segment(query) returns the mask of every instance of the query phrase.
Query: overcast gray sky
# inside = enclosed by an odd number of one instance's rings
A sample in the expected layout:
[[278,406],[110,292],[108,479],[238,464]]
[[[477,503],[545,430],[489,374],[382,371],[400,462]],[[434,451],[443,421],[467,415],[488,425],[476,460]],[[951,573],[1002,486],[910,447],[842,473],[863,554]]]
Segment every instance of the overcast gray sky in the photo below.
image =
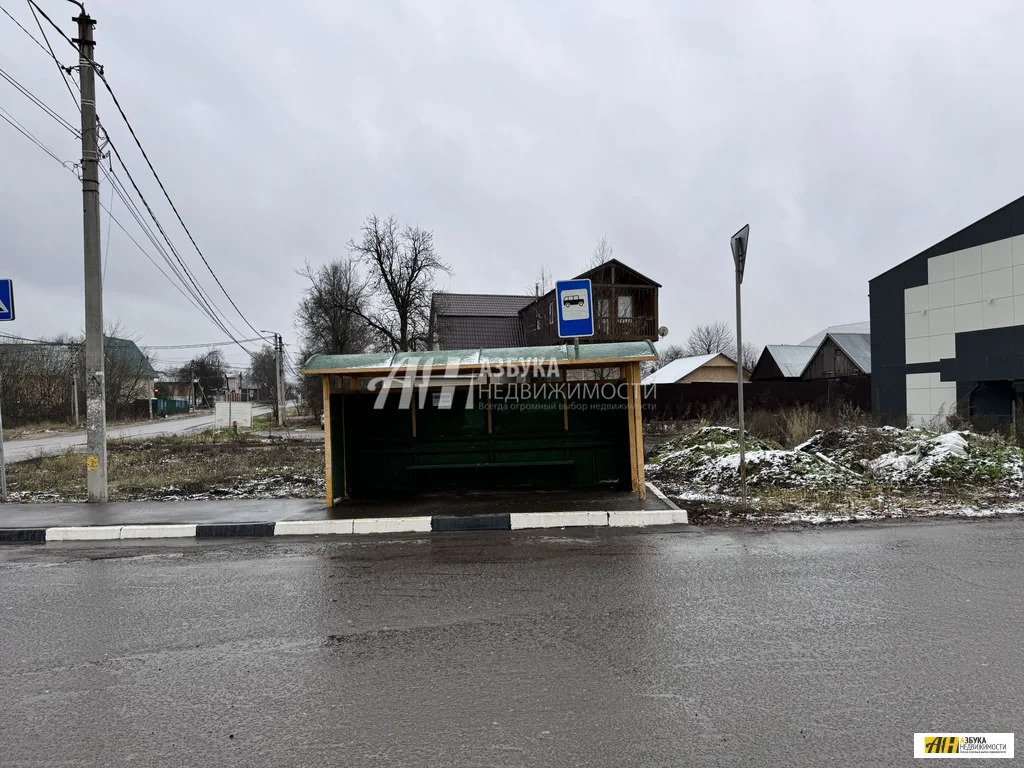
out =
[[[608,235],[617,257],[662,283],[660,320],[671,329],[667,342],[682,342],[692,324],[734,318],[729,235],[749,221],[751,238],[744,292],[745,335],[756,343],[796,343],[825,325],[868,319],[867,280],[1021,194],[1023,101],[1018,98],[1024,9],[1011,2],[447,2],[149,2],[90,0],[87,7],[96,20],[97,56],[200,247],[255,327],[279,330],[295,342],[293,312],[303,287],[296,268],[340,256],[367,213],[390,214],[433,231],[438,251],[456,270],[442,287],[463,292],[527,292],[542,264],[560,279],[579,273],[600,235]],[[16,279],[18,319],[0,331],[33,336],[82,330],[81,189],[73,176],[1,122],[0,276]],[[150,346],[223,340],[116,228],[109,243],[104,312]],[[52,61],[5,16],[0,15],[0,65],[73,123],[78,115]],[[215,287],[168,210],[106,94],[100,93],[99,114],[183,255],[214,293]],[[59,155],[78,160],[77,141],[2,81],[0,104]],[[62,0],[38,0],[72,37],[74,6]],[[0,0],[27,28],[38,32],[23,1]],[[72,48],[50,34],[59,58],[74,64]],[[112,210],[155,256],[119,203]],[[174,363],[189,352],[165,352],[160,361]],[[228,359],[242,365],[246,357],[236,348]]]

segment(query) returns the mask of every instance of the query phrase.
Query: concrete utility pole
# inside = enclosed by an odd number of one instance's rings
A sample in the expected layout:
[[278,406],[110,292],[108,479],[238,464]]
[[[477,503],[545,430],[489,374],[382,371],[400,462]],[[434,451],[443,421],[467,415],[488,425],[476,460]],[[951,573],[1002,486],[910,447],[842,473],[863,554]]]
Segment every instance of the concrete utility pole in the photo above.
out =
[[3,439],[2,414],[0,414],[0,502],[6,503],[8,500],[7,490],[6,471],[4,452]]
[[78,427],[80,422],[79,415],[78,396],[77,373],[72,373],[72,414],[75,427]]
[[266,330],[261,330],[262,333],[269,333],[274,336],[275,354],[276,394],[278,421],[279,428],[284,428],[285,389],[283,337],[277,332]]
[[279,428],[284,428],[285,404],[285,390],[284,361],[283,338],[280,334],[276,334],[276,340],[277,356],[276,360],[277,378],[278,423]]
[[85,368],[87,434],[87,488],[89,502],[107,502],[107,469],[102,281],[100,221],[98,128],[96,119],[93,27],[96,23],[84,10],[74,19],[78,24],[79,69],[81,98],[82,169],[86,335]]

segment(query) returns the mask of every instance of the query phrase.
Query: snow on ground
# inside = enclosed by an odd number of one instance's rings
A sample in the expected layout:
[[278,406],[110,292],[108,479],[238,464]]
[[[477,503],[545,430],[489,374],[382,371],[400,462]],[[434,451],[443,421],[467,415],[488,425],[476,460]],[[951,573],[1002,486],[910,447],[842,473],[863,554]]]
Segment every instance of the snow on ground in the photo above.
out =
[[714,519],[816,524],[900,517],[950,515],[977,517],[1024,513],[1013,501],[1024,493],[1024,460],[1020,449],[998,435],[981,435],[967,431],[938,432],[915,429],[861,427],[820,431],[791,451],[752,437],[747,440],[746,466],[749,509],[739,510],[739,461],[738,430],[727,427],[703,427],[666,442],[649,460],[647,474],[666,494],[689,509],[705,509],[701,516]]

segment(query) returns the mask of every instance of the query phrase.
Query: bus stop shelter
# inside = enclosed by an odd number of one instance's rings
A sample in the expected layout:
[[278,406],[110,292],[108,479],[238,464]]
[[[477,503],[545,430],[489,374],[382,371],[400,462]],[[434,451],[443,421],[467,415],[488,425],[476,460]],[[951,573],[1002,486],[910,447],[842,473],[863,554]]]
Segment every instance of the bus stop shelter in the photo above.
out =
[[526,488],[629,488],[645,499],[640,380],[640,362],[658,359],[651,341],[619,343],[374,354],[314,355],[303,365],[303,374],[322,377],[324,412],[326,499],[329,508],[345,498],[376,498],[436,491],[472,491]]

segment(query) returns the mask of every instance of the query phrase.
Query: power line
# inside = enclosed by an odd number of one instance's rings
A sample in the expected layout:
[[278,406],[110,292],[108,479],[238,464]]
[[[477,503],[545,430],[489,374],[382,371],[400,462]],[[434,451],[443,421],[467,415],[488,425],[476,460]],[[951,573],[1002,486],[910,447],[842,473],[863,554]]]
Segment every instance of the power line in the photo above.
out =
[[0,68],[0,76],[9,83],[52,118],[60,125],[72,134],[75,138],[80,138],[80,132],[69,122],[53,109],[47,105],[6,71]]
[[2,6],[0,6],[0,10],[9,18],[38,46],[45,52],[47,52],[47,50],[39,40],[34,36],[9,12]]
[[67,35],[46,13],[34,0],[28,0],[28,3],[31,8],[40,15],[67,41],[69,45],[77,51],[78,47]]
[[[205,308],[205,312],[222,331],[245,351],[249,352],[224,325],[226,321],[238,334],[238,329],[225,317],[223,323],[217,315],[216,305],[212,300],[202,289],[173,245],[148,202],[127,167],[115,144],[106,133],[107,141],[139,198],[177,261],[188,280],[196,291],[192,293]],[[168,261],[173,270],[177,271],[172,264]]]
[[[209,263],[182,218],[161,179],[155,169],[117,97],[101,69],[93,63],[93,67],[110,95],[137,146],[181,226],[184,230],[196,251],[219,287],[234,309],[250,329],[255,333],[259,333],[240,310],[235,302],[227,291]],[[123,160],[118,156],[123,166]]]
[[[165,278],[198,310],[209,317],[232,341],[222,343],[226,345],[237,344],[246,354],[251,355],[251,351],[245,348],[223,325],[215,314],[208,308],[201,307],[188,295],[183,291],[181,287],[164,272],[148,253],[127,230],[115,216],[107,209],[111,219]],[[4,108],[0,106],[0,118],[8,123],[59,164],[70,172],[74,172],[69,163],[61,160],[58,156],[15,119]],[[158,242],[133,207],[123,188],[119,189],[114,181],[115,177],[107,176],[111,184],[139,225],[149,237],[154,246],[160,249],[166,261],[168,259]],[[254,341],[248,338],[243,341]],[[19,338],[13,336],[9,338]]]
[[[212,342],[205,344],[200,343],[194,344],[172,345],[150,345],[146,348],[153,349],[181,349],[202,348],[224,346],[230,346],[235,342]],[[248,342],[267,341],[263,336],[258,338],[244,339],[239,341]]]
[[56,154],[46,146],[20,123],[4,108],[0,106],[0,118],[7,122],[33,143],[57,162],[62,165],[64,164]]
[[36,10],[46,18],[50,23],[77,51],[77,47],[63,32],[33,1],[28,0],[28,4],[34,19],[46,44],[46,50],[55,63],[62,77],[62,79],[73,101],[81,113],[81,106],[70,85],[68,79],[70,68],[65,68],[55,54],[44,29],[39,20]]

